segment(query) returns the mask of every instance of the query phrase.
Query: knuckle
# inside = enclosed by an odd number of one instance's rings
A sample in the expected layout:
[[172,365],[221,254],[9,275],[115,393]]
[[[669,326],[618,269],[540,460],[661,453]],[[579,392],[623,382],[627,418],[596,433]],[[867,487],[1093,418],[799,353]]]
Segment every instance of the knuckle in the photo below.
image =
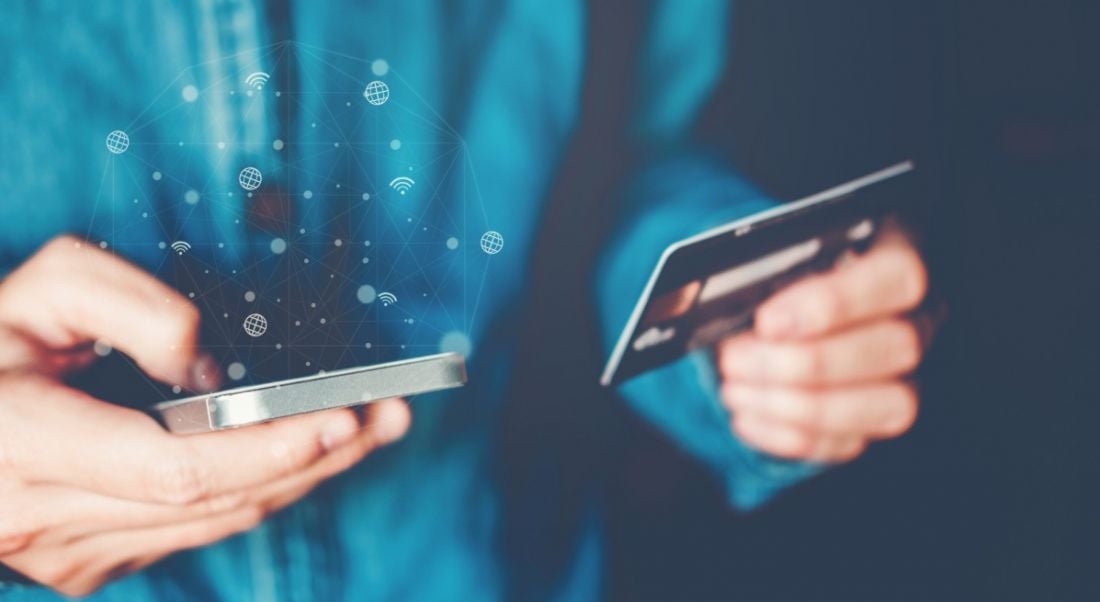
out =
[[74,251],[83,247],[85,243],[80,239],[70,234],[65,234],[56,237],[47,242],[42,248],[40,252],[42,257],[68,256]]
[[787,360],[790,365],[790,372],[793,380],[817,382],[825,376],[826,366],[826,360],[824,352],[817,344],[800,345],[794,349]]
[[149,496],[159,501],[176,504],[186,504],[200,499],[206,495],[208,491],[206,475],[197,462],[185,453],[176,453],[164,458],[158,458],[149,462],[147,485]]
[[814,393],[807,391],[791,391],[783,394],[781,406],[788,420],[803,428],[816,430],[821,427],[823,420],[822,412],[820,406],[820,401]]
[[273,461],[275,479],[293,475],[309,465],[324,452],[321,443],[316,437],[312,437],[307,441],[292,442],[281,438],[274,438],[268,445],[269,453]]

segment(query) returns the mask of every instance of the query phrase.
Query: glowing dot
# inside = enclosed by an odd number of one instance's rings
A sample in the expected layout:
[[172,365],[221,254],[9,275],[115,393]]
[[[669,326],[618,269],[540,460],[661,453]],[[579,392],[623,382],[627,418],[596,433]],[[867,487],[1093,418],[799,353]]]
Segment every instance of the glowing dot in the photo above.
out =
[[276,91],[275,94],[276,97],[281,97],[281,91]]
[[368,342],[367,341],[364,345],[365,348],[367,349],[371,349],[372,347],[372,343]]
[[325,318],[321,318],[320,321],[321,324],[326,324],[326,320]]
[[233,380],[240,380],[245,376],[246,370],[243,364],[239,362],[232,362],[227,369],[227,375]]
[[374,302],[377,296],[376,289],[369,285],[361,285],[357,292],[357,298],[361,303],[368,304]]
[[368,240],[367,240],[365,241],[364,242],[364,246],[369,247],[371,244],[372,243]]
[[457,249],[459,245],[458,239],[454,237],[447,238],[446,244],[447,248],[453,250]]
[[152,174],[152,179],[155,181],[160,181],[162,178],[162,173],[158,171],[154,171]]
[[246,291],[244,295],[244,299],[248,302],[253,302],[256,298],[256,294],[252,291]]
[[173,385],[171,390],[174,394],[178,394],[182,391],[182,387],[179,385]]
[[387,74],[389,69],[388,63],[383,59],[377,59],[371,62],[371,67],[372,73],[376,76],[382,76]]
[[366,201],[370,199],[370,194],[368,193],[363,193],[362,196],[362,200]]
[[336,239],[334,242],[334,245],[338,247],[341,247],[343,243],[344,242],[340,239]]
[[472,348],[472,344],[468,336],[461,332],[457,331],[450,331],[443,336],[440,342],[440,350],[443,352],[451,352],[458,353],[464,356],[468,356]]
[[274,150],[279,151],[283,149],[285,145],[285,143],[280,139],[275,139],[272,145]]
[[365,257],[362,259],[362,263],[365,264],[369,263],[369,258]]
[[94,341],[93,349],[96,355],[100,357],[105,357],[111,353],[113,349],[112,345],[108,341],[101,339]]
[[275,347],[277,350],[281,350],[282,348],[282,344],[280,343],[276,343]]
[[105,241],[101,241],[99,244],[99,247],[103,249],[106,249],[108,245],[109,244]]
[[166,246],[166,242],[162,241],[161,240],[158,244],[158,248],[163,249],[165,249],[167,245]]
[[311,190],[308,190],[304,191],[303,196],[306,199],[310,199],[313,197],[313,193]]
[[223,141],[219,141],[216,146],[220,149],[225,149],[226,145],[227,144]]
[[393,150],[398,150],[400,149],[402,144],[400,140],[396,139],[394,139],[390,141],[390,148]]
[[287,248],[287,244],[285,240],[281,238],[275,238],[270,242],[270,247],[271,251],[275,254],[281,254],[285,252]]
[[199,192],[193,189],[187,190],[184,195],[184,201],[190,205],[194,205],[198,203],[200,199]]
[[199,93],[198,89],[193,85],[188,85],[184,86],[181,92],[181,95],[184,101],[191,103],[198,99]]
[[339,142],[334,142],[334,146],[335,148],[339,148]]

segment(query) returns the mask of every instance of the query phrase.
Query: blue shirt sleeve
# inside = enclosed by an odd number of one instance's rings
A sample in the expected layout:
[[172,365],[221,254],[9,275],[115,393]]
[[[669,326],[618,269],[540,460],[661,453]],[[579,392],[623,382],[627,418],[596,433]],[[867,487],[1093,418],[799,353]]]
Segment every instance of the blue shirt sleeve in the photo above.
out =
[[[768,208],[774,203],[718,162],[698,154],[682,153],[675,158],[661,160],[638,176],[624,191],[622,225],[606,251],[597,272],[596,294],[607,351],[614,344],[663,249],[670,243],[709,228]],[[781,460],[755,451],[741,443],[732,433],[729,414],[719,401],[719,381],[710,352],[696,352],[678,362],[630,380],[620,387],[619,392],[635,409],[713,471],[724,482],[730,501],[741,509],[753,509],[784,488],[821,471],[821,465]]]

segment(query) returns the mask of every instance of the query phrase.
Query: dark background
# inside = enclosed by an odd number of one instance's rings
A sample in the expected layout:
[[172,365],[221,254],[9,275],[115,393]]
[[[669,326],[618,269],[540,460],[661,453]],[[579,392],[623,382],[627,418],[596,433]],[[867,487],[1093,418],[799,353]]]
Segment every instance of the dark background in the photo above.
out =
[[[1100,475],[1097,396],[1090,384],[1098,362],[1096,317],[1100,239],[1093,232],[1100,208],[1100,3],[1087,1],[999,2],[757,1],[737,4],[732,66],[698,130],[701,137],[777,198],[795,198],[911,156],[920,165],[922,202],[915,220],[923,233],[935,285],[951,312],[922,369],[923,411],[915,429],[901,440],[875,445],[863,458],[788,491],[759,512],[742,514],[730,509],[715,480],[621,403],[590,386],[603,358],[588,350],[552,358],[538,349],[578,349],[578,339],[597,350],[593,318],[575,289],[560,283],[583,281],[608,223],[598,209],[576,200],[613,194],[613,174],[628,167],[628,153],[610,142],[630,75],[610,67],[627,55],[640,25],[614,2],[593,3],[593,30],[614,31],[590,57],[596,72],[585,91],[585,116],[542,230],[518,388],[536,393],[514,406],[507,431],[514,452],[504,466],[514,498],[546,496],[530,475],[556,480],[561,491],[553,518],[533,525],[514,517],[512,554],[532,554],[529,570],[552,576],[555,566],[522,542],[541,541],[564,561],[584,494],[596,490],[609,520],[610,596],[622,600],[970,600],[1099,600]],[[564,253],[560,240],[576,241]]]

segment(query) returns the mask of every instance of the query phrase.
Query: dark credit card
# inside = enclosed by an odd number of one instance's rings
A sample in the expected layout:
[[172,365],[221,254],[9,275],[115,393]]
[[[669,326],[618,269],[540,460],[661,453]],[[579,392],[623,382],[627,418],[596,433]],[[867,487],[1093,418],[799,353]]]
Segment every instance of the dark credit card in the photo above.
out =
[[906,161],[816,194],[707,231],[672,244],[664,251],[607,363],[600,382],[607,387],[676,360],[693,350],[710,347],[720,340],[751,328],[756,307],[775,291],[810,272],[826,270],[847,250],[861,251],[870,244],[883,217],[891,211],[898,196],[892,189],[897,177],[915,169],[912,162]]

